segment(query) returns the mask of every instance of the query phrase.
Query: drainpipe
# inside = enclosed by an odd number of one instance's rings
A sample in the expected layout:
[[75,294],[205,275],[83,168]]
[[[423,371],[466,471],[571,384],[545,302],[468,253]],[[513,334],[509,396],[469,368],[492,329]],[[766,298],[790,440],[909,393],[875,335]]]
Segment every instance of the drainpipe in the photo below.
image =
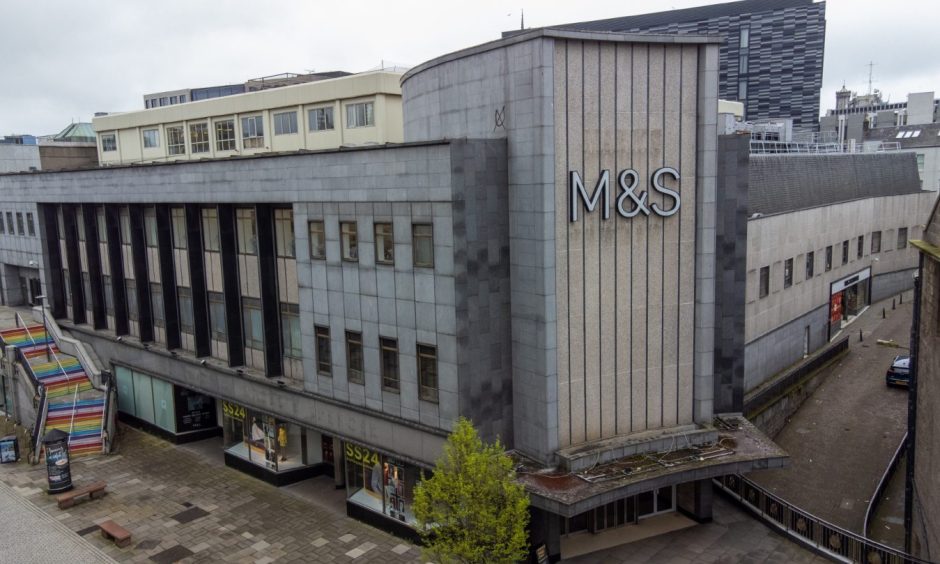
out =
[[921,287],[924,269],[924,255],[920,252],[918,274],[914,281],[914,299],[910,346],[908,412],[907,451],[905,489],[904,528],[905,532],[905,552],[911,553],[912,537],[914,481],[914,473],[916,449],[916,423],[919,341],[921,294]]

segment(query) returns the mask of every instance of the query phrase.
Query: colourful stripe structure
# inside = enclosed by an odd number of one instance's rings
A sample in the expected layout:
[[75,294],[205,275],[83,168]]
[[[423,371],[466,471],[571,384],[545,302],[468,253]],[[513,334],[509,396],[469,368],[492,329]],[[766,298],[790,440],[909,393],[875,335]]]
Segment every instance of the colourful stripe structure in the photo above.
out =
[[70,433],[69,448],[71,457],[100,453],[102,449],[101,431],[104,408],[104,394],[93,386],[79,360],[60,351],[52,338],[45,333],[43,326],[24,327],[0,331],[0,342],[19,348],[28,363],[28,367],[35,378],[46,389],[47,405],[46,423],[43,434],[55,428]]

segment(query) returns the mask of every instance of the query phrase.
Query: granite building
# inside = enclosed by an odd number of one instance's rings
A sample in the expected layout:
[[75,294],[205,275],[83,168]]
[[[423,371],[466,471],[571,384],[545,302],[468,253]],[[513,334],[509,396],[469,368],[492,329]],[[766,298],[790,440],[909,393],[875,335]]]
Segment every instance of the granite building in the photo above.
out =
[[[431,468],[456,417],[469,417],[487,440],[499,437],[512,452],[532,501],[530,541],[555,560],[711,519],[712,477],[786,464],[786,454],[741,415],[745,378],[716,359],[716,343],[745,346],[737,323],[724,323],[725,311],[741,320],[753,310],[743,297],[757,287],[749,258],[728,266],[717,245],[724,234],[742,254],[749,245],[747,187],[721,161],[740,157],[717,140],[719,44],[715,38],[537,29],[424,62],[401,76],[402,144],[234,155],[224,158],[110,165],[93,170],[0,176],[0,194],[14,205],[36,205],[50,315],[93,349],[113,375],[121,418],[178,442],[220,434],[227,464],[279,485],[328,472],[347,490],[347,513],[405,535],[414,535],[411,493],[423,470]],[[721,282],[726,270],[736,271],[738,302],[724,306]],[[756,304],[772,310],[800,290],[791,290]],[[790,204],[771,199],[767,216]],[[823,289],[823,276],[799,288]],[[914,177],[913,160],[896,167]],[[895,222],[904,206],[889,208]],[[787,226],[768,222],[775,234]]]
[[814,132],[819,120],[825,36],[825,3],[811,0],[742,0],[740,1],[648,14],[560,25],[558,29],[630,33],[653,33],[715,35],[724,39],[719,56],[719,95],[721,99],[742,101],[745,105],[745,118],[749,120],[780,118],[793,118],[794,129]]

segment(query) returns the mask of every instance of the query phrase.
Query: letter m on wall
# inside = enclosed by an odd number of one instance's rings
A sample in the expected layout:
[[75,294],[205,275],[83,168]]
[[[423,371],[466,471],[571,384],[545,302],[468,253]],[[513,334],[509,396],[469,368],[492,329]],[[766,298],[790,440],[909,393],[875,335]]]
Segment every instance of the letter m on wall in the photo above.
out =
[[600,201],[603,206],[603,219],[608,219],[610,214],[609,185],[609,170],[603,170],[598,180],[591,196],[588,196],[581,178],[577,171],[569,171],[569,218],[570,222],[576,222],[578,218],[578,208],[582,202],[588,213],[594,211]]

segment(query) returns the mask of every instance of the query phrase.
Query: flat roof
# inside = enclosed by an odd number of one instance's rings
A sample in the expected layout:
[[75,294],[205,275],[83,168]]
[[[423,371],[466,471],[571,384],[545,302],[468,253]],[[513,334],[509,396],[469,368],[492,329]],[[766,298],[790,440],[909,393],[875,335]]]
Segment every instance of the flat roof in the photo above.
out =
[[715,443],[698,446],[686,446],[678,434],[676,447],[665,452],[654,452],[639,454],[596,466],[582,472],[569,472],[555,468],[546,468],[517,455],[517,480],[524,485],[531,498],[533,505],[559,515],[571,517],[614,500],[660,487],[730,474],[745,473],[755,469],[785,467],[789,462],[789,455],[742,415],[717,415],[711,427],[719,433]]

